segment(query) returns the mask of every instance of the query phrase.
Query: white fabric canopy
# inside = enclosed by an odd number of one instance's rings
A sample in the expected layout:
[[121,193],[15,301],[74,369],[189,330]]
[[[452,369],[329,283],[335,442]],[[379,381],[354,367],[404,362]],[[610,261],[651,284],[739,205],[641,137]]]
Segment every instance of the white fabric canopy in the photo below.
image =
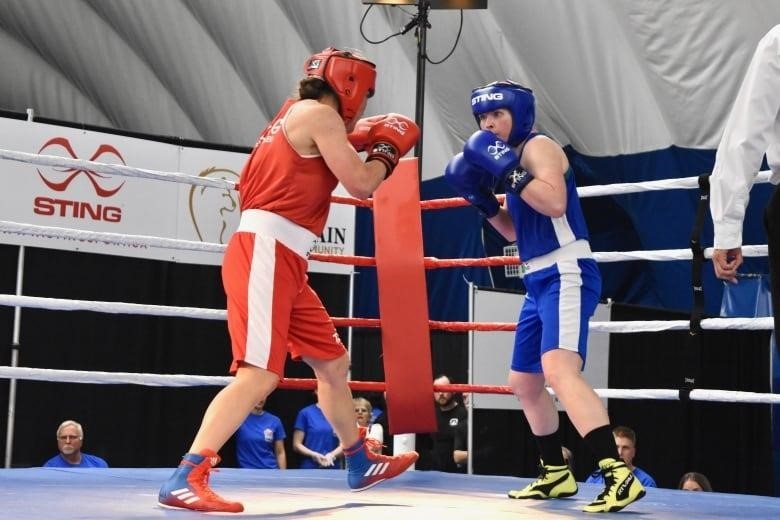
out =
[[[367,113],[398,112],[415,117],[418,53],[414,30],[376,45],[364,40],[380,41],[410,22],[418,7],[373,6],[360,24],[368,7],[355,0],[5,0],[0,5],[0,108],[19,112],[31,108],[40,116],[155,134],[227,144],[251,145],[260,130],[300,79],[303,59],[329,45],[362,49],[379,67],[377,95],[370,102]],[[470,89],[496,79],[512,78],[533,88],[537,96],[538,128],[582,153],[597,156],[629,154],[675,146],[714,149],[752,51],[761,35],[780,21],[780,2],[771,0],[687,0],[640,2],[613,0],[488,0],[488,9],[463,11],[463,32],[452,56],[442,63],[425,65],[423,177],[439,177],[445,163],[476,127],[467,103]],[[432,62],[444,58],[456,41],[461,11],[431,10],[425,51]]]

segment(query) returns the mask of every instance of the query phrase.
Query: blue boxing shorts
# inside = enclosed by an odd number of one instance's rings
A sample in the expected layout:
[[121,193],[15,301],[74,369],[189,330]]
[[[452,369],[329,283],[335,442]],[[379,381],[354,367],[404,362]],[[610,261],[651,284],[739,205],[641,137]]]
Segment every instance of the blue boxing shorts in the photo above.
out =
[[523,279],[527,292],[518,320],[511,366],[512,370],[520,372],[542,373],[541,357],[547,351],[560,348],[578,352],[583,360],[583,368],[586,361],[589,321],[595,311],[601,292],[601,276],[596,262],[591,258],[561,260],[549,266],[526,273]]

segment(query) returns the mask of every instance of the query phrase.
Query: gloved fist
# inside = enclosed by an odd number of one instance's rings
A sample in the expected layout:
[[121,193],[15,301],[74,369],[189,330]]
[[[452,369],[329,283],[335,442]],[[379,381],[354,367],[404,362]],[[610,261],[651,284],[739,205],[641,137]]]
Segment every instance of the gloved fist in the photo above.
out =
[[505,185],[506,190],[519,195],[526,186],[533,180],[533,176],[520,168],[520,159],[510,145],[488,130],[478,130],[465,142],[463,154],[466,160],[472,165],[488,172]]
[[496,215],[499,210],[499,203],[493,192],[493,187],[495,180],[491,174],[472,165],[464,158],[463,153],[459,153],[450,160],[445,168],[444,176],[446,180],[458,194],[478,209],[483,216],[490,218]]
[[369,130],[380,121],[387,117],[386,115],[375,115],[358,120],[355,125],[353,130],[346,137],[358,153],[366,150],[369,144],[369,137],[368,139]]
[[415,122],[403,115],[391,113],[375,123],[368,131],[368,155],[365,161],[380,160],[386,167],[385,179],[390,175],[399,161],[416,143],[420,135],[420,130]]

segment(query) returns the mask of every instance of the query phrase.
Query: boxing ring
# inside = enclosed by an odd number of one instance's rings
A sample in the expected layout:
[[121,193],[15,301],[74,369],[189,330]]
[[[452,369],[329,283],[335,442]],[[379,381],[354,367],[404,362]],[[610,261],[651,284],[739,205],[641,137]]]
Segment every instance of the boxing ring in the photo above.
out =
[[[567,500],[523,501],[506,499],[506,490],[520,488],[535,479],[479,475],[458,475],[427,471],[410,471],[370,491],[355,494],[346,490],[344,471],[288,470],[254,470],[223,468],[212,476],[213,489],[222,495],[243,502],[247,509],[240,515],[263,518],[397,518],[402,515],[434,515],[449,518],[562,518],[588,516],[580,510],[602,487],[580,483],[580,494]],[[127,468],[85,469],[24,468],[0,470],[0,499],[4,518],[195,518],[203,513],[164,510],[157,506],[157,490],[173,468]],[[768,497],[719,493],[695,493],[651,487],[644,498],[624,512],[655,518],[780,518],[780,500]],[[0,378],[66,383],[165,386],[223,386],[231,377],[61,370],[0,365]],[[0,294],[0,305],[10,307],[215,320],[225,320],[225,310],[36,297],[19,294]],[[0,234],[55,237],[110,244],[220,252],[225,248],[220,244],[69,229],[0,221]],[[75,159],[0,150],[0,159],[65,168],[88,169],[97,173],[201,185],[221,189],[235,189],[230,182]],[[692,388],[687,393],[677,389],[601,389],[595,389],[601,398],[680,400],[780,404],[780,395]],[[711,251],[668,250],[594,253],[598,262],[637,260],[703,260]],[[698,178],[580,188],[581,197],[664,189],[688,189],[698,186]],[[691,330],[691,320],[660,322],[591,322],[591,331],[615,333]],[[504,266],[521,264],[517,257],[495,257],[475,259],[449,259],[423,258],[420,250],[420,266],[428,269],[461,266]],[[773,329],[772,318],[715,318],[697,320],[693,326],[702,329]],[[427,330],[466,331],[514,330],[515,323],[446,322],[426,320]],[[313,260],[380,267],[374,258],[336,255],[311,254]],[[470,393],[511,393],[507,386],[448,385],[436,389]],[[386,327],[384,312],[382,319],[333,318],[337,327]],[[416,202],[418,210],[433,210],[467,204],[460,198]],[[300,390],[314,388],[315,381],[286,378],[279,387]],[[353,391],[382,391],[386,383],[351,381]],[[372,207],[374,202],[334,196],[334,202]],[[766,255],[766,246],[743,247],[745,257]],[[763,173],[760,182],[769,178]]]
[[[410,471],[367,492],[353,493],[346,490],[344,471],[296,470],[267,470],[223,468],[210,479],[216,491],[245,504],[244,513],[210,513],[206,516],[269,519],[352,519],[445,518],[449,520],[469,520],[480,518],[495,520],[522,520],[574,518],[602,518],[609,515],[583,513],[580,509],[602,490],[602,485],[580,484],[580,493],[572,498],[542,501],[523,501],[506,498],[506,490],[524,485],[532,480],[509,477],[450,474],[431,471]],[[203,513],[163,509],[156,506],[157,488],[169,475],[172,469],[67,469],[40,468],[0,470],[0,499],[4,518],[20,520],[59,519],[99,519],[204,518]],[[633,518],[650,518],[660,520],[738,518],[770,519],[780,517],[780,500],[775,498],[721,493],[701,493],[655,488],[649,488],[644,498],[618,514]]]

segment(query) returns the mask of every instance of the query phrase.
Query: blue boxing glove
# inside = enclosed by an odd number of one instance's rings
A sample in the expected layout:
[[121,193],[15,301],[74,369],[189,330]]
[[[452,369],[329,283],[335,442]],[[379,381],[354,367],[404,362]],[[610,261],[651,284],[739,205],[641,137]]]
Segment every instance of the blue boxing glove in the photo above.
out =
[[499,203],[493,192],[494,178],[488,173],[469,164],[464,158],[463,153],[459,153],[450,160],[445,169],[444,175],[446,180],[458,194],[478,209],[483,216],[490,218],[496,215],[499,210]]
[[522,191],[533,179],[533,175],[521,168],[519,158],[510,145],[488,130],[478,130],[465,142],[463,154],[466,160],[471,165],[489,173],[503,184],[506,190],[519,195]]

